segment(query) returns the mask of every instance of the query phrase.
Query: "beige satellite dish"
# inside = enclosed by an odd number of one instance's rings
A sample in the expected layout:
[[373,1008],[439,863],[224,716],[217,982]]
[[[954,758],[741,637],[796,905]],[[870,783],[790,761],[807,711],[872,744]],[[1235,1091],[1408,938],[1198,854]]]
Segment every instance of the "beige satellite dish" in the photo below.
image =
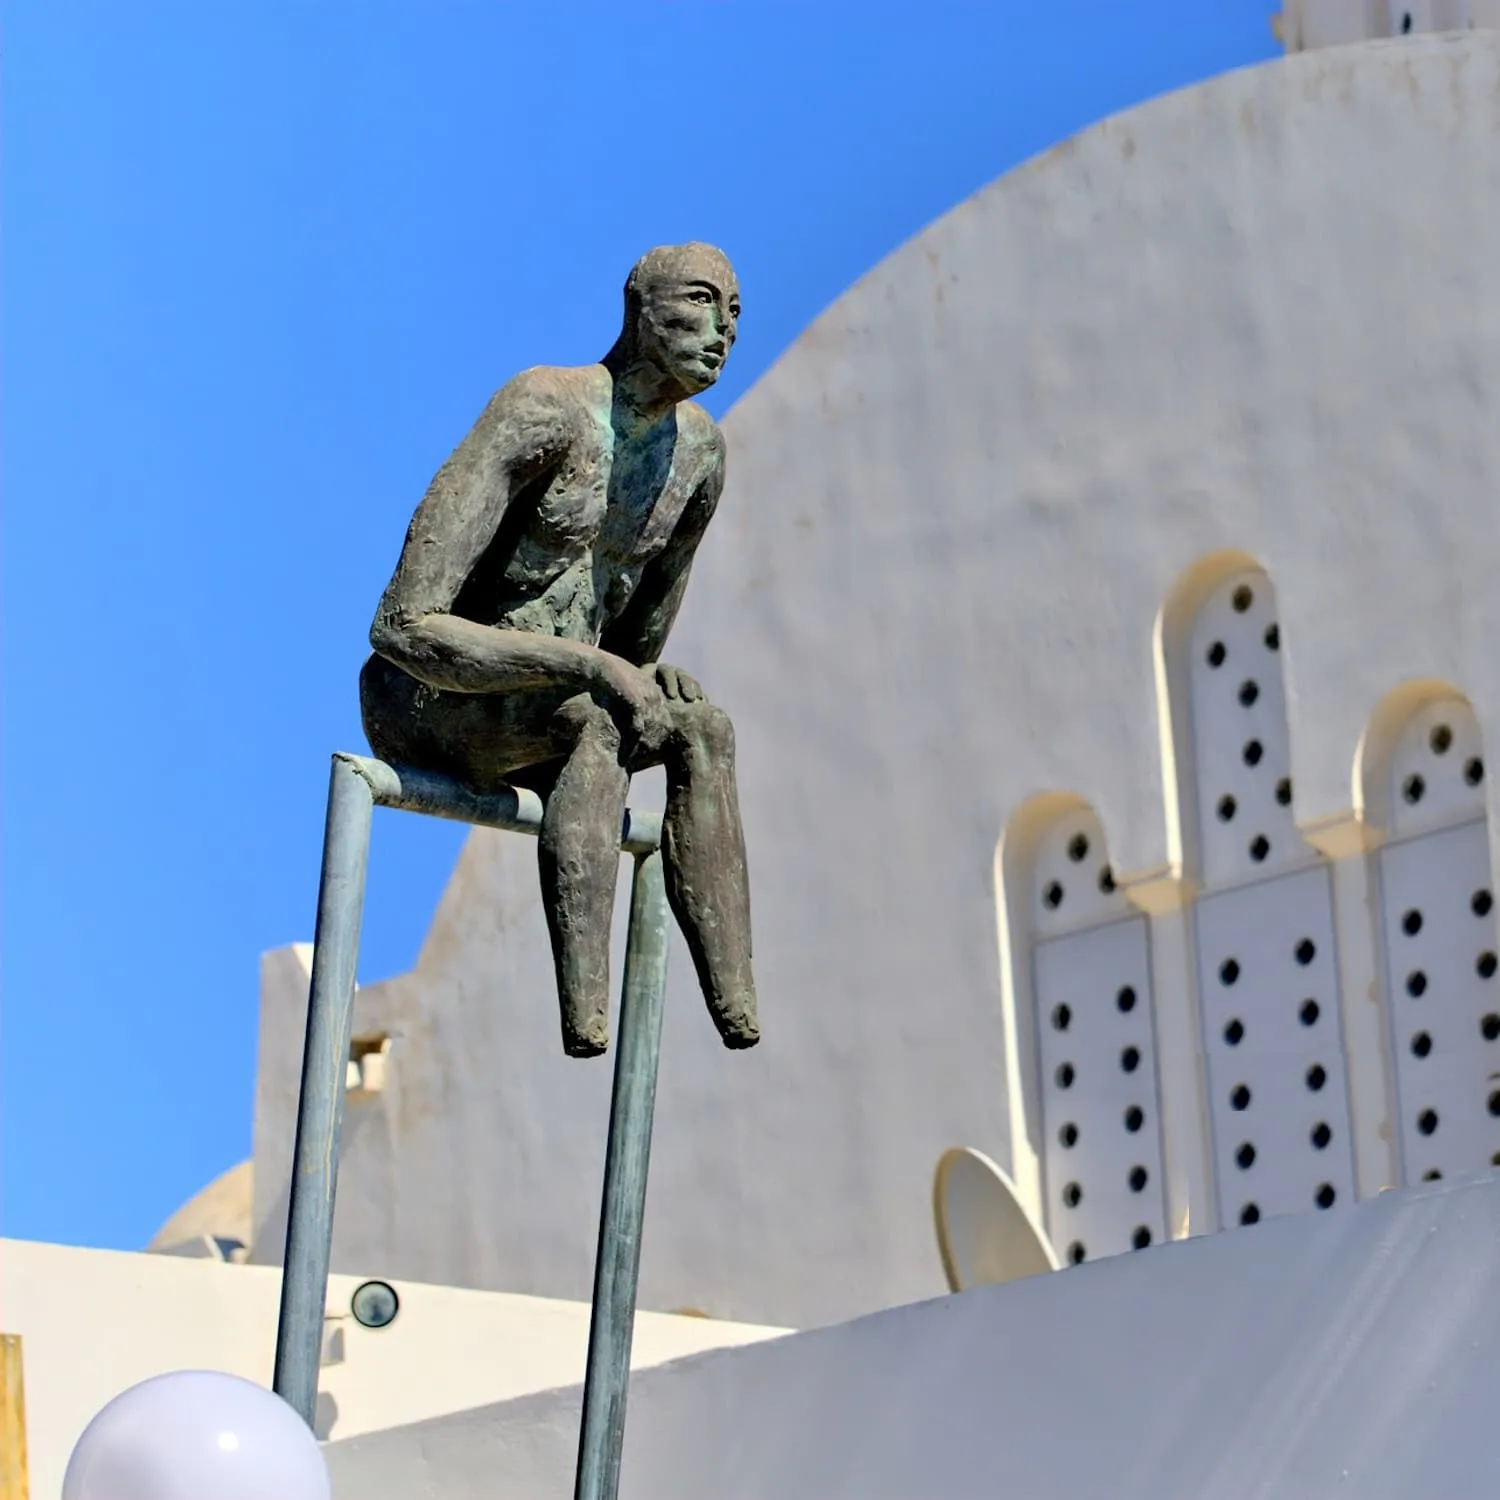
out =
[[1059,1269],[1060,1263],[1045,1233],[1024,1206],[1010,1177],[990,1159],[975,1149],[963,1147],[948,1150],[939,1160],[934,1177],[933,1208],[939,1249],[948,1283],[953,1292],[1006,1282]]

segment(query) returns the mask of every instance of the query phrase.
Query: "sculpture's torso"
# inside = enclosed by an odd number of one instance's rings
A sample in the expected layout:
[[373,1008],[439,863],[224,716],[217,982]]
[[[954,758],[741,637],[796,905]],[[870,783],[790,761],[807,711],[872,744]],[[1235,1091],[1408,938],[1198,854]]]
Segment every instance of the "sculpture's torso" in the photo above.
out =
[[597,644],[604,629],[627,605],[646,564],[662,550],[715,453],[715,425],[701,409],[687,402],[641,437],[625,436],[612,423],[610,378],[601,366],[533,372],[556,391],[566,435],[566,452],[513,497],[497,532],[461,591],[451,612],[483,624]]

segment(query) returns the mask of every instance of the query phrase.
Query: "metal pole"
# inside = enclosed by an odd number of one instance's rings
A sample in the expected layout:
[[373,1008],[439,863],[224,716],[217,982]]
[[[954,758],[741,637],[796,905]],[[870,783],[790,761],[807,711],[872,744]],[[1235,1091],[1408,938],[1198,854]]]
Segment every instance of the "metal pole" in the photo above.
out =
[[373,805],[372,787],[347,757],[335,756],[332,764],[291,1187],[273,1387],[312,1427],[314,1423],[332,1236],[340,1138],[351,1036],[355,985]]
[[669,919],[661,855],[657,850],[637,857],[634,875],[601,1211],[574,1500],[615,1500],[618,1487],[652,1130],[666,975]]

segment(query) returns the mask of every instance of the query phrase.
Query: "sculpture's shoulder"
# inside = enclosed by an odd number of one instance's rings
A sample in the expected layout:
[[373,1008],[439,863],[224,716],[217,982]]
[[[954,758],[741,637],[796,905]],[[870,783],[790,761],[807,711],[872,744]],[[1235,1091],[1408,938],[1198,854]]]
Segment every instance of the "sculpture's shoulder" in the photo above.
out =
[[496,431],[551,433],[560,438],[573,434],[601,407],[608,411],[608,377],[600,365],[576,367],[534,366],[516,374],[495,392],[478,424]]
[[681,404],[677,409],[679,442],[685,444],[701,463],[704,477],[722,478],[726,456],[726,445],[722,430],[709,413],[696,403],[689,401]]

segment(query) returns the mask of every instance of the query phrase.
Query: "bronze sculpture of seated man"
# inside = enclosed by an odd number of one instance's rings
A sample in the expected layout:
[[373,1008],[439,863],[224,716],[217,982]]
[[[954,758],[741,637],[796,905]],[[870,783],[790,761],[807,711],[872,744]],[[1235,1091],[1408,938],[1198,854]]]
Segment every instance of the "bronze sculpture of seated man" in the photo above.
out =
[[661,764],[668,778],[662,849],[668,896],[720,1035],[732,1049],[753,1046],[759,1036],[751,957],[749,890],[735,778],[733,726],[691,677],[658,660],[683,597],[693,556],[718,503],[724,482],[725,445],[717,424],[690,398],[714,384],[734,343],[741,301],[727,257],[710,246],[692,244],[651,250],[629,273],[622,333],[602,362],[579,368],[530,368],[502,386],[431,484],[410,525],[396,571],[377,609],[360,683],[365,732],[376,755],[389,762],[443,773],[482,793],[506,785],[532,788],[545,798],[538,862],[559,987],[564,1048],[572,1056],[594,1056],[607,1049],[609,935],[626,798],[632,773]]

